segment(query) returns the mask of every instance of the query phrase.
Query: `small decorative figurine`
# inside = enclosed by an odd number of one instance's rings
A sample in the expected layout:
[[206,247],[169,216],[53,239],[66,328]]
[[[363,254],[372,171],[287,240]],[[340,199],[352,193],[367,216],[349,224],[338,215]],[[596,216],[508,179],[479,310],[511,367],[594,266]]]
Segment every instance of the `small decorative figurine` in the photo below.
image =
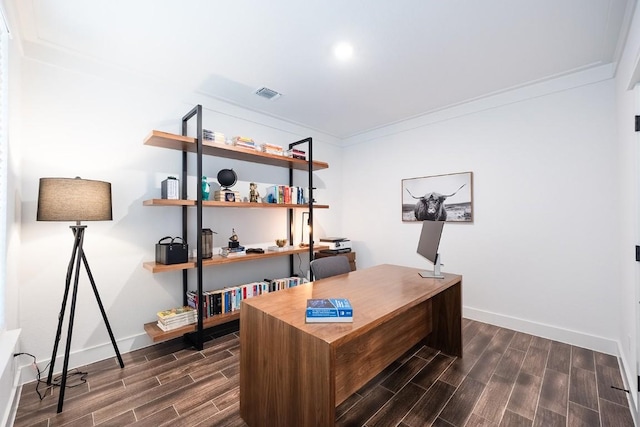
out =
[[259,201],[259,193],[257,190],[257,186],[255,183],[251,182],[250,185],[250,199],[249,201],[253,203],[258,203]]
[[236,233],[234,227],[232,230],[232,235],[233,236],[229,237],[229,243],[228,247],[231,248],[237,248],[240,246],[239,239]]
[[210,190],[210,185],[207,181],[207,177],[203,175],[202,180],[202,200],[209,200]]

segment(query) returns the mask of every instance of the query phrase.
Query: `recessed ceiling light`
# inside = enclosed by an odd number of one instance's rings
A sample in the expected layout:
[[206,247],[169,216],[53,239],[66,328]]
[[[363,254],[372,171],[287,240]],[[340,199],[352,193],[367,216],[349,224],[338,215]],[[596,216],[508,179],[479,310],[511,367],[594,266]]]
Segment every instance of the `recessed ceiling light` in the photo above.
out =
[[353,55],[353,51],[354,51],[353,47],[350,43],[346,42],[341,42],[334,46],[334,55],[340,60],[346,60],[350,59]]

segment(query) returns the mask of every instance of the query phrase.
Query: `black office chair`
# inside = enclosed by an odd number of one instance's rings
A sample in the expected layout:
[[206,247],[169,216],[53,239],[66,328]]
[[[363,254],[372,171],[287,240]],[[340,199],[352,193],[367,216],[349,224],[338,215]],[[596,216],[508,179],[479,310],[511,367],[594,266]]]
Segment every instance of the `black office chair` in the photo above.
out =
[[347,273],[351,271],[349,261],[346,256],[339,255],[333,256],[314,259],[310,264],[311,271],[315,279],[321,279],[332,276]]

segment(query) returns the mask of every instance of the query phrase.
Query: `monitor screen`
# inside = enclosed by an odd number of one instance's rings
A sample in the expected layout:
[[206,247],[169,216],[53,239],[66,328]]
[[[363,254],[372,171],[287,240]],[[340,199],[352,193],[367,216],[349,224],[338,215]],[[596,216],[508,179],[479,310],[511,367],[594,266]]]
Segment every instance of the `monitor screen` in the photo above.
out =
[[438,253],[439,244],[441,237],[442,230],[444,225],[444,221],[436,221],[424,220],[422,223],[422,229],[417,248],[417,253],[429,260],[434,264],[434,272],[427,275],[426,271],[420,274],[423,277],[434,277],[441,278],[440,267],[440,261]]
[[426,258],[433,263],[435,263],[444,222],[442,221],[434,221],[426,220],[422,221],[423,225],[416,252]]

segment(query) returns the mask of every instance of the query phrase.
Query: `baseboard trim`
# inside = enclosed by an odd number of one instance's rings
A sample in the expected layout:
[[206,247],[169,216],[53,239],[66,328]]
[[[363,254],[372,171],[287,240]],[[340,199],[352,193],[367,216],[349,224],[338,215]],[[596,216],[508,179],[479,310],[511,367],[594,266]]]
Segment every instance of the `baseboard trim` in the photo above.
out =
[[621,373],[624,383],[624,387],[629,390],[628,402],[630,406],[632,416],[634,420],[634,425],[639,425],[638,400],[638,389],[637,378],[635,378],[634,370],[628,370],[629,364],[624,355],[626,354],[622,351],[621,342],[618,346],[618,351],[621,356],[618,357]]
[[[111,340],[99,345],[71,352],[69,360],[69,369],[86,365],[107,359],[116,357]],[[154,344],[145,332],[122,339],[117,340],[118,351],[123,354],[146,347]],[[30,369],[32,364],[19,366],[19,384],[22,385],[36,380],[37,375],[34,369]],[[64,358],[63,350],[62,348],[56,358],[54,375],[61,374]],[[37,365],[41,370],[48,365],[50,358],[46,359],[38,360]],[[46,379],[48,372],[41,371],[41,375]]]
[[480,310],[469,307],[463,307],[463,317],[514,330],[557,341],[577,346],[620,357],[618,345],[616,341],[606,338],[561,328],[551,325],[534,322],[518,318]]

